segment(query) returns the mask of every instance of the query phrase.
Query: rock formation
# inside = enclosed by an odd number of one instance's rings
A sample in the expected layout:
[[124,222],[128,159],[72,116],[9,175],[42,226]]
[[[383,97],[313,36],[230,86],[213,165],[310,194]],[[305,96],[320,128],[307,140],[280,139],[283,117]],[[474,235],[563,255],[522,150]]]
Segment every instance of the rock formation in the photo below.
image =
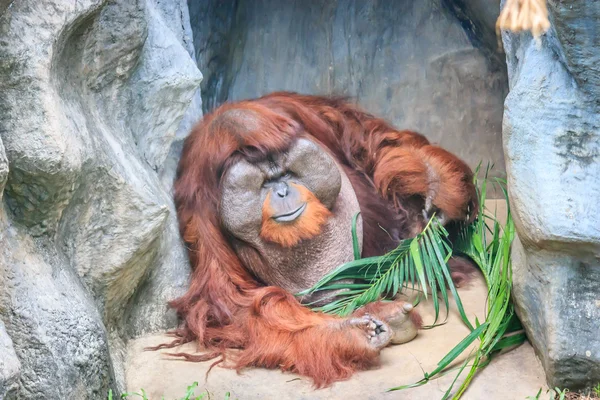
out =
[[185,290],[190,267],[179,237],[170,191],[180,140],[201,114],[198,86],[202,78],[194,59],[187,6],[185,0],[85,0],[74,2],[58,0],[18,0],[0,2],[0,121],[0,193],[4,192],[0,210],[0,365],[0,397],[26,399],[102,399],[111,387],[117,394],[124,386],[124,344],[131,336],[175,326],[175,315],[167,309],[167,301]]
[[507,57],[510,91],[505,104],[503,135],[511,205],[520,242],[515,243],[513,250],[514,295],[518,313],[543,364],[550,385],[577,389],[597,385],[600,380],[600,213],[600,77],[599,73],[600,39],[597,24],[600,13],[600,2],[577,0],[567,2],[551,0],[548,2],[552,27],[537,43],[529,34],[504,34],[503,40]]

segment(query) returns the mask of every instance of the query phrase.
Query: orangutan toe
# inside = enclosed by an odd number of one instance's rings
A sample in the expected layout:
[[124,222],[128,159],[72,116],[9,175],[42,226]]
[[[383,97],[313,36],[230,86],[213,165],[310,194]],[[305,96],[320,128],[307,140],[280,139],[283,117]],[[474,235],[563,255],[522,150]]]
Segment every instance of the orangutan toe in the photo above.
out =
[[388,325],[382,321],[367,314],[360,317],[352,318],[347,322],[352,326],[358,327],[363,330],[370,345],[378,349],[382,348],[388,345],[392,337],[392,331]]

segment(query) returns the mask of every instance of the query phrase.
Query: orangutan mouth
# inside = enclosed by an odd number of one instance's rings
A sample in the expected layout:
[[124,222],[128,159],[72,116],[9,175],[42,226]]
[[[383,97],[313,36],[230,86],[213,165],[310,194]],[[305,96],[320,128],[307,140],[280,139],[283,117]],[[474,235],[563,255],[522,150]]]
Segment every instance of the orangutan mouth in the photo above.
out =
[[301,206],[294,210],[290,212],[274,216],[273,219],[278,222],[290,222],[296,220],[304,211],[306,209],[307,203],[303,203]]

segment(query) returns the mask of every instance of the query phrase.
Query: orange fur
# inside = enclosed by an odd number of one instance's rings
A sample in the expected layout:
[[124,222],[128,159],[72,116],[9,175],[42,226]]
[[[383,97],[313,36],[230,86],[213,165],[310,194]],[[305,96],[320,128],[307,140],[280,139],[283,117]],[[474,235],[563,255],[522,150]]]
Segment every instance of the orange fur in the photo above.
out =
[[[406,205],[415,198],[420,208],[434,180],[440,180],[433,203],[449,215],[463,218],[468,203],[474,201],[470,172],[458,158],[430,144],[426,138],[415,132],[396,130],[384,121],[372,116],[343,100],[289,93],[274,93],[259,99],[223,105],[202,119],[185,141],[175,184],[175,200],[181,233],[186,245],[193,270],[189,289],[184,295],[170,303],[184,322],[175,332],[176,340],[157,348],[172,347],[194,340],[206,351],[203,355],[177,354],[191,361],[201,361],[230,355],[230,366],[239,369],[250,366],[273,368],[296,372],[312,378],[318,387],[350,377],[354,371],[368,368],[378,363],[378,352],[370,346],[362,329],[345,325],[343,319],[314,312],[301,305],[293,295],[278,287],[265,286],[256,280],[236,255],[219,220],[221,192],[220,179],[238,157],[256,161],[287,150],[293,141],[302,136],[309,136],[333,155],[350,180],[360,205],[363,224],[363,256],[380,254],[396,246],[398,240],[410,233],[416,211]],[[307,227],[303,233],[266,228],[264,234],[289,245],[299,238],[315,232],[324,213],[308,212]],[[239,349],[233,355],[227,349]]]
[[[474,186],[470,183],[472,179],[470,168],[463,162],[454,158],[449,152],[439,147],[428,145],[420,149],[419,153],[424,162],[429,164],[436,178],[436,191],[434,195],[434,202],[446,215],[452,219],[461,219],[468,215],[472,219],[476,214],[469,213],[465,207],[477,207],[476,202],[476,195]],[[469,205],[471,199],[474,201]]]
[[470,207],[472,211],[477,207],[475,190],[474,186],[469,184],[472,177],[470,169],[465,163],[455,158],[452,154],[441,148],[429,145],[425,145],[416,148],[411,146],[390,148],[383,149],[378,158],[374,175],[374,182],[381,195],[388,198],[398,207],[407,196],[416,194],[425,197],[431,197],[434,205],[444,212],[452,220],[475,216],[466,209]]
[[279,244],[284,247],[292,247],[296,245],[303,239],[309,239],[320,234],[323,226],[327,220],[332,214],[316,197],[312,192],[302,185],[292,183],[290,184],[300,191],[302,200],[307,204],[304,212],[297,220],[289,222],[278,222],[272,219],[274,213],[270,206],[271,196],[271,192],[269,192],[263,205],[263,218],[262,227],[260,235],[263,239]]

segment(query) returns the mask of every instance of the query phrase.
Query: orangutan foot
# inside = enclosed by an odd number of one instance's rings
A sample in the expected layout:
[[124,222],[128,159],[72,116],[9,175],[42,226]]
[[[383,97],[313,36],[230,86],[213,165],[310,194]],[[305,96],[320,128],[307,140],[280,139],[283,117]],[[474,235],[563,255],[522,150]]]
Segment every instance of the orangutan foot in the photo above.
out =
[[405,343],[415,338],[422,325],[422,319],[411,303],[399,300],[391,302],[377,302],[371,303],[360,309],[355,312],[354,317],[356,319],[372,315],[379,321],[383,321],[387,328],[391,330],[390,341],[393,344],[398,344]]
[[388,345],[392,337],[392,331],[388,325],[384,322],[367,314],[360,317],[356,317],[346,320],[347,324],[362,329],[365,334],[369,344],[373,347],[379,349]]
[[415,338],[421,325],[421,318],[413,309],[412,303],[402,302],[403,303],[394,314],[390,315],[386,320],[393,332],[391,340],[391,344],[400,344],[408,342]]

